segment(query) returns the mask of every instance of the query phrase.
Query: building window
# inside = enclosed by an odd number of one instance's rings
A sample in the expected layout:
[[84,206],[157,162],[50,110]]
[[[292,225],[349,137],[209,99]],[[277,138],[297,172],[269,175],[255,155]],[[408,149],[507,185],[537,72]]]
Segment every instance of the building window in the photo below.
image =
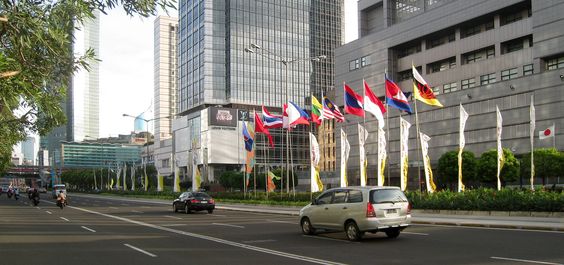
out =
[[165,159],[161,160],[161,168],[169,168],[170,166],[170,159],[166,158],[168,159]]
[[360,68],[360,63],[359,59],[356,59],[349,62],[349,70],[352,71]]
[[421,51],[421,45],[418,43],[417,43],[410,46],[398,49],[398,58],[402,58],[410,55],[413,54],[417,53]]
[[463,38],[471,36],[494,28],[494,26],[493,17],[486,22],[480,24],[474,23],[469,24],[469,26],[461,28],[461,37]]
[[400,82],[406,80],[408,80],[412,78],[412,71],[411,69],[403,71],[399,72],[398,71],[398,76],[397,81]]
[[512,69],[503,70],[501,73],[501,80],[508,80],[513,79],[517,77],[517,68],[510,68]]
[[461,88],[463,89],[467,89],[475,87],[475,79],[473,78],[469,78],[471,79],[466,79],[461,81]]
[[446,59],[432,63],[428,65],[428,74],[443,71],[457,67],[456,66],[456,57],[451,57]]
[[564,68],[564,56],[559,57],[546,60],[546,69],[549,70],[559,69]]
[[440,36],[437,36],[431,39],[427,40],[427,43],[426,48],[429,49],[442,45],[447,43],[452,42],[455,40],[455,33],[453,32],[449,32],[451,33],[444,34]]
[[370,57],[368,56],[363,56],[365,57],[361,57],[361,67],[363,67],[367,66],[371,64]]
[[445,84],[443,87],[443,93],[446,93],[453,92],[458,90],[457,86],[457,82],[452,82],[454,83]]
[[529,75],[533,74],[534,71],[533,64],[527,64],[529,65],[524,65],[523,68],[523,75],[526,76],[524,75]]
[[503,15],[501,16],[500,21],[500,25],[503,26],[520,20],[524,17],[522,17],[522,12],[517,12],[519,13],[514,13]]
[[492,74],[488,74],[480,76],[480,85],[485,85],[493,83],[496,81],[496,74],[494,73],[490,73]]
[[483,48],[478,50],[466,53],[462,55],[462,60],[465,64],[472,63],[478,61],[495,57],[495,49],[494,45],[489,47]]
[[435,95],[441,94],[441,86],[434,86],[436,87],[432,87],[432,89]]

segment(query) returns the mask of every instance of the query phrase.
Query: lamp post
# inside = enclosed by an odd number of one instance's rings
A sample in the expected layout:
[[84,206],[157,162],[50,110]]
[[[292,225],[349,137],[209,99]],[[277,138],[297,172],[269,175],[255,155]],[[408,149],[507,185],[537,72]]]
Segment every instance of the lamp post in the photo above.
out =
[[[248,53],[253,53],[272,61],[278,62],[283,64],[285,72],[285,102],[288,103],[289,97],[288,66],[293,63],[309,61],[318,62],[327,58],[326,55],[321,55],[302,58],[294,58],[282,56],[276,53],[263,48],[257,44],[251,43],[249,47],[245,48],[244,51]],[[286,189],[289,194],[289,163],[290,159],[289,144],[289,130],[286,130],[286,154],[287,158],[286,165]]]

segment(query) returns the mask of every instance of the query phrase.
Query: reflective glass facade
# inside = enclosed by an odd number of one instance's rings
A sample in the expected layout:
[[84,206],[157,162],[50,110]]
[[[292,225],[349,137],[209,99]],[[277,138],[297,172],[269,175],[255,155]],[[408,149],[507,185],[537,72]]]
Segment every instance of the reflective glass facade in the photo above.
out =
[[62,147],[63,168],[100,168],[126,163],[141,163],[141,150],[144,146],[136,145],[104,144],[91,143],[63,142]]
[[[306,109],[310,110],[311,94],[321,99],[321,94],[333,89],[334,84],[334,49],[342,44],[342,24],[343,0],[290,0],[286,1],[272,0],[252,0],[214,1],[192,0],[179,2],[179,75],[178,114],[185,115],[210,106],[220,105],[241,109],[259,109],[262,104],[274,113],[279,113],[284,102],[291,100]],[[291,139],[294,164],[309,164],[309,142],[307,133],[310,128],[299,128],[291,132]],[[274,151],[269,151],[270,162],[279,160],[283,154],[280,149],[285,138],[280,130],[272,130],[277,145]],[[254,48],[254,53],[245,52],[245,48],[251,48],[251,44],[258,45],[260,49]],[[327,56],[322,61],[312,61],[311,59],[318,56]],[[259,146],[258,155],[263,152]]]

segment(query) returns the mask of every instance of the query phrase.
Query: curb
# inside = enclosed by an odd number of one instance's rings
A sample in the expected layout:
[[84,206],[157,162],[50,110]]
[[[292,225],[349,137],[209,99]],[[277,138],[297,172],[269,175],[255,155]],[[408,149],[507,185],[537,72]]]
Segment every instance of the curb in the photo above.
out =
[[528,230],[548,231],[553,232],[564,232],[564,228],[548,227],[541,226],[521,225],[499,224],[490,224],[470,223],[466,223],[443,221],[418,221],[412,219],[411,224],[433,225],[456,226],[460,227],[489,228],[507,229]]

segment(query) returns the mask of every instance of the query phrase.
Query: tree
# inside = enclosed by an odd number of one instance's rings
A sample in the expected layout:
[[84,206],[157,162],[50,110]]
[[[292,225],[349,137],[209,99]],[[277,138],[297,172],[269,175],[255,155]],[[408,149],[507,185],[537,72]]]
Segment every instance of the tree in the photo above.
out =
[[0,140],[0,172],[5,170],[9,165],[13,145],[25,139],[28,133],[46,134],[54,128],[66,122],[61,105],[65,97],[72,75],[81,68],[88,69],[88,61],[96,59],[93,50],[88,51],[82,56],[75,58],[72,49],[73,35],[75,27],[93,16],[95,10],[99,10],[103,13],[120,5],[128,15],[139,15],[145,17],[157,14],[158,8],[174,7],[175,0],[114,0],[92,1],[83,0],[57,1],[6,0],[0,2]]
[[[564,155],[553,148],[540,148],[533,151],[534,158],[535,170],[535,177],[538,177],[542,179],[542,184],[545,185],[549,177],[556,177],[563,174],[564,168]],[[521,160],[521,176],[526,177],[530,177],[530,153],[526,153]],[[528,181],[524,182],[527,183]]]
[[[456,189],[458,182],[458,151],[449,151],[441,156],[438,161],[438,172],[437,184],[445,186],[452,190]],[[462,161],[463,183],[467,183],[476,179],[476,169],[477,161],[473,152],[467,151],[462,151]]]
[[[484,182],[492,184],[497,182],[497,149],[493,149],[482,154],[478,162],[478,177]],[[513,154],[509,149],[503,148],[503,153],[505,157],[505,161],[502,169],[500,173],[500,178],[503,186],[508,182],[512,182],[518,179],[520,175],[520,165],[519,160],[515,158]]]

